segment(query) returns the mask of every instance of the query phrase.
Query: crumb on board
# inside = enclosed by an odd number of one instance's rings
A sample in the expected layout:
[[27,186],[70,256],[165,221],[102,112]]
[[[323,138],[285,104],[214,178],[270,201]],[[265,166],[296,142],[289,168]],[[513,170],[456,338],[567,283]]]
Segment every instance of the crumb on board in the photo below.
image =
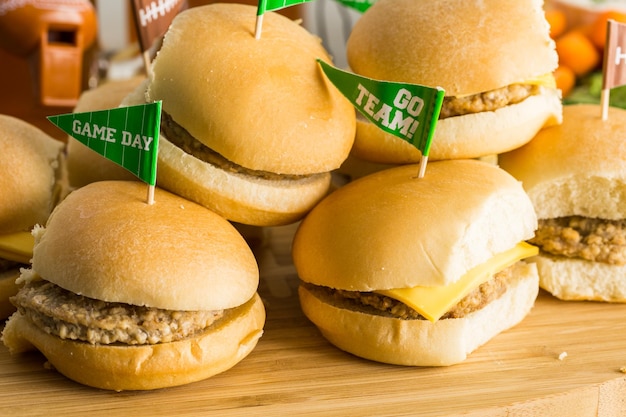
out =
[[619,368],[619,370],[621,373],[625,373],[626,375],[626,366],[623,366]]
[[567,352],[561,352],[558,357],[558,360],[562,361],[563,360],[567,357]]

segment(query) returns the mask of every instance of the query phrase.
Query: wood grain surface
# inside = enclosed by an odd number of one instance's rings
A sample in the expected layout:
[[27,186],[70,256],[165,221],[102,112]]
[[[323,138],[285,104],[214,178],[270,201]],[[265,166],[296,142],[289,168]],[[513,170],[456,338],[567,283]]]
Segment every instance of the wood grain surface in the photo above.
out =
[[626,305],[584,302],[562,302],[542,292],[532,312],[520,325],[501,334],[477,350],[464,363],[444,368],[419,368],[392,366],[364,360],[338,350],[323,339],[315,327],[301,314],[296,293],[298,279],[289,254],[293,226],[265,229],[267,240],[257,252],[262,277],[259,291],[266,303],[267,317],[265,332],[256,349],[234,368],[207,380],[179,387],[145,392],[109,392],[82,386],[67,379],[45,366],[45,358],[36,352],[12,356],[0,345],[0,416],[58,416],[62,415],[101,416],[131,415],[172,416],[210,415],[221,416],[443,416],[498,417],[524,416],[559,417],[626,417]]

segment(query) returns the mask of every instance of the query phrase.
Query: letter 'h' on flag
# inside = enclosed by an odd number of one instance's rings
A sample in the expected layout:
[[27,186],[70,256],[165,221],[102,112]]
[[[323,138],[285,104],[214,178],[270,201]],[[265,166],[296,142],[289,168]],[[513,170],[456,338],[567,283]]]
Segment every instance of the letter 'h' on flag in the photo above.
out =
[[626,25],[610,19],[607,22],[607,30],[604,57],[603,66],[603,78],[601,102],[602,106],[602,119],[606,120],[608,116],[609,99],[610,89],[626,84]]

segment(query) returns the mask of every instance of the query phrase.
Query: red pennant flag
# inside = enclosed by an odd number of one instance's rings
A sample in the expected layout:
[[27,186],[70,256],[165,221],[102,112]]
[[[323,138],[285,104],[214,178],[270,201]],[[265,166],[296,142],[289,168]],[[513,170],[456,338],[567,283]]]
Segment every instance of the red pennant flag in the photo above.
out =
[[613,20],[608,20],[607,25],[607,35],[603,67],[604,65],[603,84],[602,89],[609,89],[626,84],[626,25]]
[[155,41],[164,35],[176,15],[182,10],[188,7],[186,0],[132,0],[133,9],[138,36],[139,41],[142,52],[146,52],[154,45]]

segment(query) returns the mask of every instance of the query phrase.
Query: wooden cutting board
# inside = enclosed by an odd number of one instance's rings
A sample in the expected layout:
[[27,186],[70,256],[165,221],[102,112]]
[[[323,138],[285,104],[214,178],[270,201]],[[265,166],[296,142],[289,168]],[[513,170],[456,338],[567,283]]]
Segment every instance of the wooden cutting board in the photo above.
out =
[[325,341],[300,311],[296,292],[298,280],[290,258],[289,249],[294,227],[266,229],[268,241],[257,251],[262,277],[259,291],[266,303],[267,317],[265,332],[256,349],[234,368],[207,380],[184,386],[146,392],[108,392],[79,385],[46,368],[44,357],[37,353],[12,356],[0,345],[0,416],[78,415],[101,416],[132,415],[203,416],[405,416],[515,417],[519,416],[564,417],[626,417],[626,305],[584,302],[562,302],[542,292],[532,312],[520,325],[501,334],[477,350],[464,363],[445,368],[419,368],[392,366],[364,360],[338,350]]

